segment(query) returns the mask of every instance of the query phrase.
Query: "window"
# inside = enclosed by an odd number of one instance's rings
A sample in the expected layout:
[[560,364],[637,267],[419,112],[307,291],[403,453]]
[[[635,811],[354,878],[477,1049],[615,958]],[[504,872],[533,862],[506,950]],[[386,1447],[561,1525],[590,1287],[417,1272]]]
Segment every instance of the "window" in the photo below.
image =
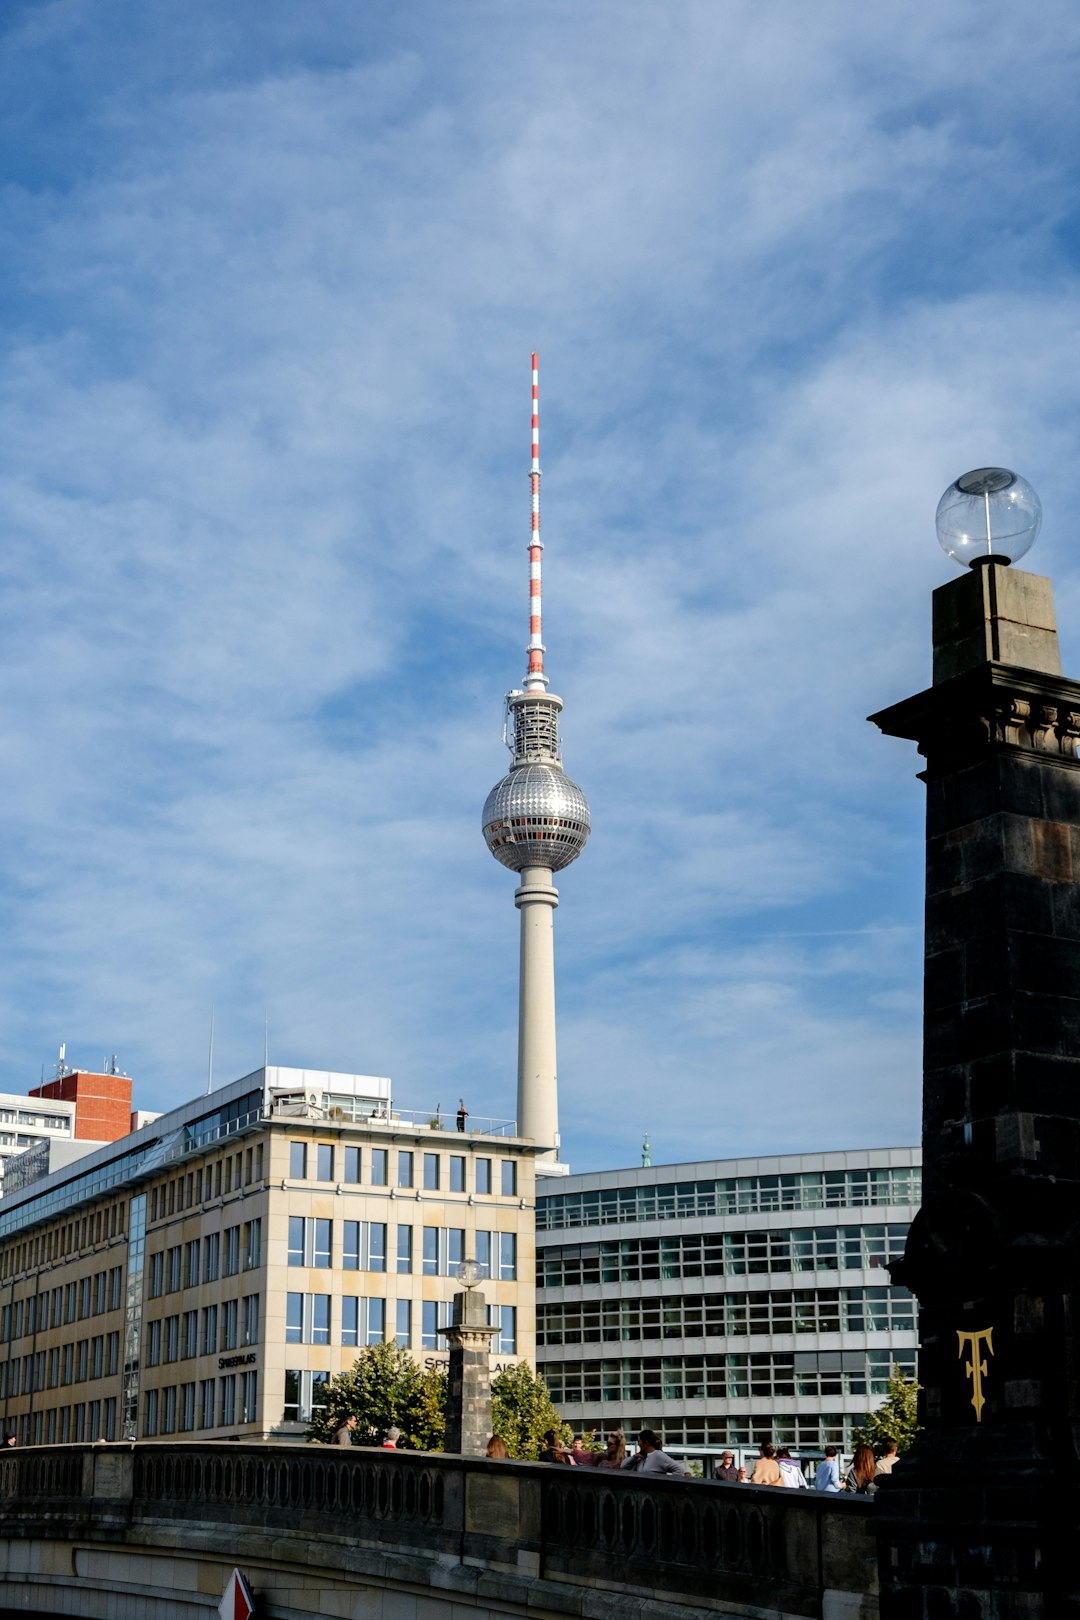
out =
[[503,1196],[515,1196],[517,1192],[517,1165],[515,1160],[501,1160],[500,1164],[501,1180],[501,1192]]
[[179,1291],[182,1284],[182,1245],[176,1245],[168,1249],[166,1264],[166,1293]]
[[516,1333],[516,1307],[504,1306],[488,1306],[489,1322],[498,1328],[492,1342],[492,1352],[496,1354],[517,1354]]
[[256,1218],[244,1224],[243,1229],[243,1265],[245,1270],[258,1269],[261,1263],[261,1218]]
[[210,1379],[200,1381],[199,1387],[200,1429],[210,1429],[214,1427],[215,1391],[215,1381]]
[[343,1346],[350,1347],[357,1347],[359,1343],[359,1299],[355,1296],[343,1296],[341,1303],[342,1315],[341,1341]]
[[356,1147],[345,1147],[344,1152],[344,1182],[357,1185],[361,1179],[361,1162],[360,1149]]
[[368,1247],[367,1270],[374,1272],[386,1272],[387,1224],[380,1222],[369,1222],[367,1226]]
[[220,1233],[212,1233],[206,1236],[204,1246],[204,1283],[215,1282],[219,1277]]
[[[156,1436],[158,1430],[158,1420],[159,1392],[156,1388],[146,1392],[144,1410],[144,1435],[148,1437]],[[63,1418],[61,1424],[62,1437],[66,1438],[62,1432],[67,1426]],[[64,1418],[67,1419],[67,1409],[64,1409]]]
[[220,1347],[222,1351],[236,1350],[238,1343],[238,1324],[239,1302],[235,1299],[224,1301],[221,1307],[221,1330]]
[[516,1280],[517,1273],[516,1262],[516,1234],[503,1232],[498,1234],[499,1244],[499,1280],[510,1281]]
[[449,1191],[465,1192],[465,1155],[450,1154],[449,1159]]
[[184,1287],[189,1288],[198,1286],[200,1275],[200,1241],[196,1239],[188,1242],[185,1246],[184,1275]]
[[222,1276],[227,1277],[237,1274],[240,1268],[240,1225],[226,1229],[224,1236],[224,1249],[222,1269]]
[[[120,1309],[122,1296],[122,1267],[118,1266],[111,1269],[109,1273],[109,1310]],[[57,1298],[59,1291],[54,1289],[54,1302]]]
[[220,1402],[220,1427],[233,1427],[236,1420],[236,1378],[234,1374],[228,1374],[220,1380],[221,1389]]
[[368,1317],[366,1342],[369,1346],[382,1343],[385,1339],[386,1319],[386,1303],[384,1299],[372,1298],[367,1300]]
[[257,1345],[259,1341],[259,1295],[247,1295],[243,1301],[243,1333],[242,1342],[244,1346],[250,1346]]
[[[164,1253],[160,1251],[150,1256],[149,1271],[149,1284],[148,1293],[150,1298],[160,1297],[164,1291]],[[68,1312],[66,1316],[68,1323],[72,1320],[72,1313]],[[73,1292],[75,1284],[70,1284],[68,1289]]]
[[412,1188],[414,1184],[414,1155],[412,1151],[400,1150],[398,1154],[397,1171],[397,1187],[402,1188]]
[[[91,1315],[91,1301],[92,1277],[88,1275],[80,1279],[79,1290],[79,1319],[85,1319]],[[174,1251],[170,1250],[168,1272],[170,1279],[172,1275],[171,1259]],[[179,1280],[175,1286],[179,1287]],[[27,1331],[32,1331],[28,1326]]]
[[424,1188],[428,1190],[438,1190],[440,1185],[439,1172],[439,1155],[435,1153],[423,1153],[423,1164]]
[[411,1301],[407,1299],[398,1299],[396,1306],[396,1328],[395,1341],[398,1347],[408,1349],[411,1343]]
[[478,1157],[475,1161],[475,1190],[478,1195],[486,1195],[492,1192],[492,1160],[487,1157]]
[[[77,1343],[77,1366],[76,1381],[81,1382],[87,1380],[89,1367],[89,1342],[86,1338]],[[29,1392],[31,1385],[30,1377],[24,1376],[24,1392]],[[24,1361],[24,1370],[29,1374],[30,1358],[26,1357]]]
[[118,1373],[119,1361],[119,1332],[112,1332],[106,1336],[106,1374],[113,1377]]
[[421,1348],[433,1350],[445,1347],[445,1339],[441,1339],[437,1331],[439,1327],[449,1325],[451,1306],[449,1302],[423,1301],[421,1307]]
[[213,1355],[217,1352],[218,1310],[217,1305],[210,1305],[203,1310],[202,1355]]
[[196,1397],[196,1384],[192,1382],[181,1386],[180,1419],[180,1430],[185,1431],[192,1431],[195,1427]]
[[257,1400],[258,1374],[256,1370],[251,1370],[244,1373],[242,1377],[242,1398],[241,1421],[247,1423],[255,1422],[257,1414]]
[[160,1364],[161,1358],[161,1334],[162,1324],[160,1319],[155,1319],[148,1324],[146,1361],[148,1366],[156,1366]]
[[399,1224],[397,1228],[397,1274],[412,1274],[412,1251],[413,1229],[410,1225]]
[[331,1296],[327,1294],[307,1294],[288,1292],[287,1297],[286,1326],[286,1343],[330,1344],[330,1306]]
[[329,1182],[333,1180],[333,1144],[319,1143],[316,1147],[316,1180]]
[[303,1142],[290,1142],[289,1174],[290,1178],[302,1180],[307,1177],[307,1144]]
[[288,1234],[288,1265],[293,1266],[305,1266],[328,1270],[331,1266],[332,1234],[332,1222],[328,1219],[304,1217],[289,1217]]
[[181,1344],[181,1359],[187,1359],[195,1357],[198,1353],[198,1310],[189,1310],[184,1313],[182,1321]]
[[344,1221],[343,1269],[385,1272],[387,1227],[385,1223],[352,1221]]
[[447,1228],[445,1234],[446,1246],[446,1261],[442,1269],[444,1275],[454,1275],[457,1269],[463,1262],[465,1258],[465,1234],[464,1229]]
[[314,1372],[307,1370],[298,1369],[285,1371],[283,1422],[309,1422],[317,1412],[325,1410],[325,1388],[329,1375],[324,1372]]
[[424,1275],[438,1275],[438,1241],[439,1233],[438,1228],[425,1226],[423,1230],[423,1262],[422,1267]]
[[166,1363],[173,1363],[179,1359],[179,1332],[180,1320],[178,1314],[165,1319],[163,1333],[163,1358]]
[[371,1184],[381,1186],[388,1184],[388,1150],[380,1148],[374,1148],[371,1155]]
[[[103,1314],[106,1307],[106,1296],[107,1274],[104,1270],[95,1275],[94,1284],[94,1292],[93,1315]],[[45,1324],[41,1323],[43,1329]]]
[[176,1386],[169,1386],[164,1390],[163,1395],[161,1426],[162,1433],[173,1433],[176,1429],[177,1407],[177,1395]]
[[355,1220],[346,1220],[343,1224],[344,1228],[343,1243],[343,1268],[356,1270],[360,1268],[361,1229],[362,1223]]
[[474,1234],[474,1257],[483,1270],[483,1276],[491,1278],[491,1242],[492,1234],[487,1231],[478,1231]]

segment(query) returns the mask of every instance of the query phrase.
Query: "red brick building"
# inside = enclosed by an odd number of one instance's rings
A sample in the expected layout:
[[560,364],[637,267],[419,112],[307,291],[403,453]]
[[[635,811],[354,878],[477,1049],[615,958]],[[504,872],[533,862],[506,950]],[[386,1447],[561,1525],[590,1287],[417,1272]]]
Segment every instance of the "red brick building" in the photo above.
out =
[[74,1138],[102,1142],[111,1142],[129,1133],[132,1119],[132,1080],[127,1076],[75,1070],[31,1090],[30,1096],[76,1103]]

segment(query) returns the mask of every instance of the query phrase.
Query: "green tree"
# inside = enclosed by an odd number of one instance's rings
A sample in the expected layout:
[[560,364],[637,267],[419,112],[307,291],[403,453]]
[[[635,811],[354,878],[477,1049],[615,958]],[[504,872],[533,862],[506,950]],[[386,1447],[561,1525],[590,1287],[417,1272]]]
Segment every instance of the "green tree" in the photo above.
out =
[[524,1363],[504,1367],[491,1382],[493,1432],[505,1441],[511,1459],[535,1460],[543,1447],[543,1434],[553,1429],[568,1444],[572,1438],[572,1429],[560,1419],[541,1376]]
[[329,1380],[324,1393],[325,1407],[314,1415],[308,1433],[308,1440],[328,1443],[345,1417],[354,1414],[358,1422],[353,1432],[355,1444],[380,1445],[388,1428],[396,1425],[401,1431],[400,1446],[410,1450],[442,1450],[445,1430],[446,1374],[438,1369],[421,1369],[406,1350],[384,1342],[363,1349],[351,1369]]
[[920,1426],[917,1420],[917,1397],[920,1387],[914,1378],[905,1377],[899,1366],[894,1365],[887,1386],[887,1395],[881,1406],[867,1416],[866,1422],[852,1433],[855,1444],[868,1444],[879,1455],[885,1441],[891,1439],[897,1443],[899,1453],[903,1454],[911,1445]]

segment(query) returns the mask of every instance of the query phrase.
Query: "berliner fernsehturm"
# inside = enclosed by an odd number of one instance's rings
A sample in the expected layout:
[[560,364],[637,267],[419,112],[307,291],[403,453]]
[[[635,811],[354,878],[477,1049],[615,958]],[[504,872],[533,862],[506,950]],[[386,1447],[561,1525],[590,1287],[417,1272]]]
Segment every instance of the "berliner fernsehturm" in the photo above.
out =
[[520,875],[514,901],[520,912],[520,949],[517,1129],[544,1147],[536,1166],[538,1173],[566,1173],[559,1154],[553,919],[559,896],[551,877],[579,856],[590,832],[590,810],[583,791],[563,772],[558,730],[562,700],[547,691],[542,634],[539,431],[537,354],[532,355],[530,595],[530,633],[524,689],[508,693],[505,739],[513,757],[510,770],[488,795],[483,812],[483,835],[495,859]]

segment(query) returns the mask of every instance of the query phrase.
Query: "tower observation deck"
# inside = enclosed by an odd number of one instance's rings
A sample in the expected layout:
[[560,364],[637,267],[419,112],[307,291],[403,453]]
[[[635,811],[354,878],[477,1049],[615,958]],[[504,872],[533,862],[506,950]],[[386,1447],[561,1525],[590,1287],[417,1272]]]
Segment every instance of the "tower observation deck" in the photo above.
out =
[[489,793],[483,810],[483,831],[489,850],[500,863],[521,875],[514,901],[521,915],[520,942],[517,1116],[519,1133],[545,1147],[537,1162],[537,1173],[564,1174],[567,1168],[559,1159],[553,916],[559,897],[551,878],[580,855],[590,834],[590,809],[584,793],[563,771],[558,725],[563,700],[547,691],[542,634],[541,543],[539,517],[538,363],[532,355],[532,423],[530,573],[530,634],[524,690],[512,690],[507,697],[506,740],[513,756],[510,770]]

